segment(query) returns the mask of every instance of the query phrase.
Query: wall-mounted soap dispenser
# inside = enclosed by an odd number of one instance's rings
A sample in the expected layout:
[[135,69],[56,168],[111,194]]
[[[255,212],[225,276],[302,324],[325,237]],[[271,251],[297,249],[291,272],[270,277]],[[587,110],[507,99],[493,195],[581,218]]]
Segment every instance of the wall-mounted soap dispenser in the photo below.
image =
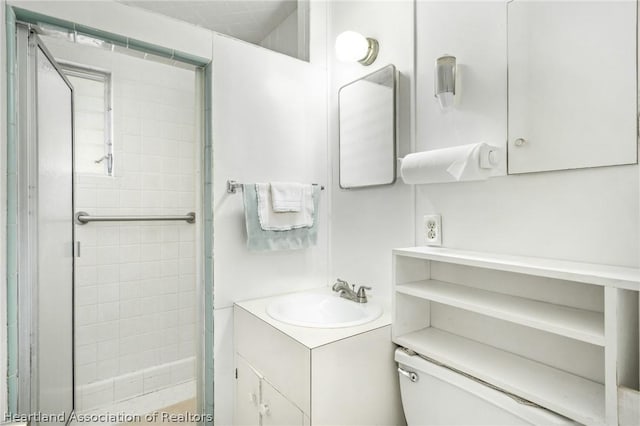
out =
[[434,95],[437,99],[442,109],[447,109],[453,106],[456,92],[456,57],[449,55],[445,55],[436,59],[434,77]]

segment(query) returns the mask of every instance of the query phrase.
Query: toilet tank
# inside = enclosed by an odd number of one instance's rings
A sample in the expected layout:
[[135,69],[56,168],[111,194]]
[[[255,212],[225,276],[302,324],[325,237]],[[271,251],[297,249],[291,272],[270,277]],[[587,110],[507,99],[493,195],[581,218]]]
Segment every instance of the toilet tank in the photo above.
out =
[[408,426],[457,425],[462,426],[481,425],[494,426],[503,425],[507,426],[524,425],[576,425],[574,421],[542,408],[521,403],[504,393],[491,388],[480,382],[451,370],[428,361],[416,355],[410,355],[402,349],[396,349],[395,359],[399,367],[405,371],[415,373],[415,381],[403,374],[399,374],[402,403]]

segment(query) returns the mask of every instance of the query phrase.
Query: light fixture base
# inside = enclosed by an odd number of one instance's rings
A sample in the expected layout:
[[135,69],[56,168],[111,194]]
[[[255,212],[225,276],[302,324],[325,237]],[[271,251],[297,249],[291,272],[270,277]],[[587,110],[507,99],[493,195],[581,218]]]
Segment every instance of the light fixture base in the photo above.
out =
[[362,59],[358,61],[361,64],[367,66],[372,64],[376,60],[379,50],[379,44],[377,40],[372,38],[367,38],[368,44],[368,48],[367,55]]

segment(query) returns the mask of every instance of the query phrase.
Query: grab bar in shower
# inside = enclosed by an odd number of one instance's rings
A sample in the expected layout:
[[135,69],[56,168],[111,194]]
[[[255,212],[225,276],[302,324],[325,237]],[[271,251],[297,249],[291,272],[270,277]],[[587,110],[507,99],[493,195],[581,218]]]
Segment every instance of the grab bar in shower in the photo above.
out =
[[117,216],[92,216],[85,212],[81,211],[75,214],[76,223],[82,225],[92,222],[107,222],[130,221],[185,221],[191,224],[195,223],[196,215],[194,212],[190,212],[185,215],[167,215],[159,216],[161,215],[138,216],[127,215]]
[[[239,189],[241,190],[243,184],[238,182],[234,180],[227,180],[226,191],[230,194],[235,194]],[[320,186],[320,189],[324,191],[325,187],[315,183],[311,185],[318,186]]]

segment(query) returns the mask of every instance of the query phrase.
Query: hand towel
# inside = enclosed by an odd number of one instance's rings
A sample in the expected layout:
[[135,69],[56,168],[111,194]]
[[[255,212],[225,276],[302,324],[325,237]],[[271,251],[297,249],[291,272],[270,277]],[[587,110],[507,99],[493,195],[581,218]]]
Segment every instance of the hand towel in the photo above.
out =
[[307,202],[311,202],[311,191],[305,191],[307,185],[290,182],[271,182],[270,184],[272,204],[274,212],[300,212],[303,205],[303,191],[305,196],[309,196]]
[[255,188],[257,194],[258,208],[258,214],[261,227],[264,230],[282,231],[312,226],[314,217],[314,205],[312,197],[312,185],[303,185],[302,192],[302,200],[300,212],[275,212],[273,208],[272,194],[269,183],[256,183]]
[[312,195],[314,210],[313,226],[298,228],[284,231],[262,230],[260,223],[258,213],[257,193],[255,184],[243,184],[243,195],[245,219],[245,223],[247,235],[247,247],[252,251],[269,251],[303,249],[317,244],[318,220],[318,207],[320,195],[320,188],[316,186],[312,187]]

